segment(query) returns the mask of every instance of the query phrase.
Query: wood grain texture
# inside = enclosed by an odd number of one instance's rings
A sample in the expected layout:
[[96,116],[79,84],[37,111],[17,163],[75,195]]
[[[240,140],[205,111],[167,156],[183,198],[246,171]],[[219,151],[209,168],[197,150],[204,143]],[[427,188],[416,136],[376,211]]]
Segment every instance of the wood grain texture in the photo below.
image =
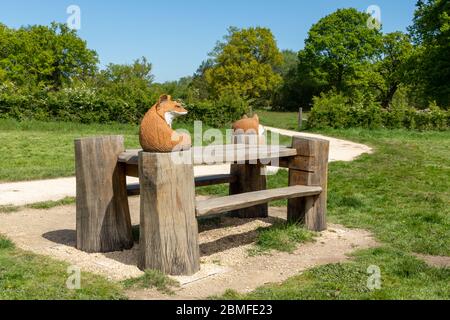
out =
[[288,221],[304,223],[309,230],[318,231],[326,230],[327,196],[328,163],[329,149],[329,143],[327,140],[312,138],[293,137],[293,148],[296,148],[300,157],[310,157],[315,160],[311,162],[311,166],[305,170],[296,170],[297,166],[289,170],[289,185],[292,186],[296,185],[319,186],[323,189],[320,195],[307,198],[290,199],[288,202]]
[[[195,180],[195,186],[198,187],[202,187],[206,186],[222,184],[231,183],[235,181],[236,181],[236,177],[229,174],[218,174],[216,175],[212,175],[195,177],[194,182]],[[138,183],[134,183],[136,184],[131,184],[127,185],[127,190],[128,196],[135,196],[140,194],[140,184]]]
[[302,186],[293,186],[289,187],[265,190],[239,194],[229,196],[198,201],[196,207],[197,216],[202,216],[227,212],[257,205],[280,199],[288,199],[300,197],[307,197],[320,194],[322,190],[322,187]]
[[[188,152],[187,157],[191,159],[194,166],[195,165],[228,164],[249,162],[252,161],[255,165],[258,160],[264,160],[266,164],[268,159],[275,159],[296,156],[298,151],[294,148],[288,148],[284,146],[270,145],[269,146],[263,145],[254,146],[252,145],[249,146],[242,144],[219,145],[203,147],[195,147],[187,151],[182,151],[183,153]],[[127,150],[120,154],[118,161],[130,165],[138,165],[138,152],[141,150]]]
[[139,172],[141,189],[140,208],[140,243],[138,263],[138,267],[143,270],[148,269],[157,269],[167,274],[178,275],[191,275],[199,270],[200,265],[197,222],[195,215],[195,191],[193,166],[188,164],[176,164],[172,161],[170,153],[155,153],[139,152]]
[[124,150],[123,136],[109,136],[105,137],[79,139],[75,140],[76,193],[76,218],[77,248],[87,252],[108,252],[128,249],[133,246],[133,242],[126,187],[125,167],[117,162],[117,158]]
[[[250,192],[264,190],[266,189],[267,181],[266,175],[264,174],[265,166],[260,164],[232,164],[230,168],[230,174],[236,177],[236,182],[230,183],[229,192],[230,195],[235,195]],[[253,206],[248,206],[235,210],[232,214],[242,218],[256,218],[260,217],[264,218],[268,216],[268,203],[263,203]]]

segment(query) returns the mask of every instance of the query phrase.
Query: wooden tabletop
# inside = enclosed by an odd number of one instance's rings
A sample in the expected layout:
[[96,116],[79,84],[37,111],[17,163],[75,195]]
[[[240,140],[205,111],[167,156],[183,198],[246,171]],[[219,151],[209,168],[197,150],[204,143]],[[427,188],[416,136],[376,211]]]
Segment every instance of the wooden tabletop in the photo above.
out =
[[[193,165],[208,165],[234,163],[244,161],[249,161],[266,160],[296,156],[298,150],[279,145],[256,145],[234,144],[229,144],[227,145],[212,145],[201,147],[194,147],[189,150],[180,152],[174,152],[174,157],[186,159],[186,157],[192,159]],[[131,165],[138,165],[138,153],[143,150],[134,149],[130,149],[119,155],[118,161],[124,163]]]

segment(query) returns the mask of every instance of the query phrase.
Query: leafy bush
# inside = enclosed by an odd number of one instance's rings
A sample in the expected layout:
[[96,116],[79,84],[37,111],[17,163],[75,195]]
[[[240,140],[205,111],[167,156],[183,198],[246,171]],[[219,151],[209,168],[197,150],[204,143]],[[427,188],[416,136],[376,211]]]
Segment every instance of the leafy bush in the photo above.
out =
[[[128,123],[138,123],[144,114],[152,105],[152,99],[156,101],[155,97],[146,97],[140,92],[128,95],[111,94],[108,90],[91,89],[83,85],[72,88],[65,88],[59,91],[51,91],[44,89],[29,90],[16,88],[13,84],[2,84],[0,88],[0,117],[21,120],[33,119],[44,121],[67,121],[83,123],[107,123],[111,122]],[[201,120],[206,124],[213,126],[221,126],[240,118],[248,109],[248,105],[245,100],[238,97],[224,96],[216,101],[201,101],[188,104],[189,115],[183,121]]]
[[363,96],[351,99],[342,95],[331,92],[323,95],[313,98],[313,106],[307,122],[309,128],[349,128],[353,127],[372,128],[403,128],[421,130],[448,130],[450,127],[450,112],[441,109],[434,103],[430,104],[429,108],[424,110],[418,110],[408,106],[402,101],[394,101],[391,105],[389,109],[384,109],[369,96]]
[[237,97],[226,95],[228,96],[223,96],[216,101],[206,100],[187,104],[187,108],[189,112],[187,117],[183,120],[190,122],[196,120],[203,121],[204,124],[215,127],[220,127],[226,124],[228,124],[238,119],[249,110],[249,104],[243,99]]

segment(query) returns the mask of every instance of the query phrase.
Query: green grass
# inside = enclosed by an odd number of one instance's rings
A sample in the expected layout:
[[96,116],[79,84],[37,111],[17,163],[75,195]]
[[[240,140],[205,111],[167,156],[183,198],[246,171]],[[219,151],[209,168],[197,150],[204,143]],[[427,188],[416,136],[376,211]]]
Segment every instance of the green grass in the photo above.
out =
[[[401,251],[387,247],[367,250],[361,250],[353,255],[354,261],[346,263],[330,264],[310,269],[300,275],[291,278],[280,284],[272,284],[263,286],[248,294],[242,294],[229,290],[219,298],[232,299],[264,299],[291,300],[322,299],[344,300],[353,299],[450,299],[450,269],[442,269],[430,267],[420,260]],[[367,284],[371,274],[369,266],[377,266],[380,270],[380,289],[370,290]]]
[[81,137],[96,135],[123,134],[125,138],[125,147],[138,147],[138,127],[130,125],[120,125],[116,124],[106,125],[93,124],[89,125],[63,122],[49,122],[29,121],[19,122],[11,120],[0,119],[0,151],[3,156],[0,168],[0,182],[51,178],[69,176],[74,175],[74,139]]
[[16,212],[20,210],[20,208],[19,206],[7,205],[1,205],[0,208],[0,213],[9,213]]
[[272,250],[292,253],[297,248],[299,244],[307,242],[313,241],[315,234],[295,224],[278,223],[268,227],[258,229],[258,236],[254,248],[250,250],[250,255],[256,255],[268,253]]
[[[323,133],[369,144],[374,147],[374,154],[364,155],[352,162],[336,162],[329,164],[328,217],[331,222],[344,224],[349,227],[362,228],[372,231],[380,241],[391,244],[396,248],[410,252],[450,256],[450,132],[416,132],[404,131],[334,130]],[[281,170],[277,174],[268,177],[268,187],[272,188],[287,186],[287,171]],[[197,188],[199,194],[227,195],[228,190],[225,185]],[[286,201],[277,201],[270,204],[274,206],[284,206]]]
[[[297,131],[298,129],[298,112],[278,112],[262,110],[256,110],[255,113],[257,113],[260,119],[260,122],[264,125],[279,128]],[[306,123],[305,119],[306,121],[308,114],[305,112],[303,112],[303,127]]]
[[179,286],[179,283],[175,280],[167,276],[160,271],[156,270],[146,270],[143,276],[135,278],[124,280],[122,283],[126,289],[147,288],[155,288],[159,291],[166,294],[173,294],[173,288]]
[[0,235],[0,300],[47,299],[123,299],[127,298],[123,294],[123,288],[118,284],[109,281],[102,277],[83,272],[81,274],[81,288],[78,290],[73,290],[67,289],[66,284],[69,275],[67,271],[68,264],[61,262],[42,256],[37,255],[15,248],[12,242]]
[[[450,256],[450,132],[423,132],[399,130],[374,130],[355,129],[351,130],[326,130],[321,133],[367,144],[373,147],[375,152],[348,163],[340,162],[331,163],[329,170],[329,187],[328,220],[332,223],[339,223],[351,227],[368,229],[384,247],[356,252],[352,262],[314,268],[281,284],[265,286],[245,296],[229,293],[224,297],[287,299],[355,299],[418,299],[449,298],[450,275],[448,269],[430,268],[411,254],[416,253]],[[5,165],[0,170],[0,180],[14,180],[73,174],[73,138],[83,135],[112,134],[125,134],[127,147],[137,147],[137,127],[68,125],[39,123],[35,128],[28,123],[0,122],[0,137],[4,143],[0,147],[6,158]],[[119,293],[100,280],[99,288],[106,286],[111,289],[94,289],[98,286],[93,284],[91,293],[64,292],[59,281],[65,277],[65,266],[54,262],[50,263],[38,256],[29,255],[10,247],[10,242],[0,238],[0,288],[5,284],[5,273],[16,280],[17,288],[32,288],[29,294],[24,292],[16,297],[39,297],[44,285],[49,287],[49,294],[41,293],[44,298],[63,290],[62,297],[78,298],[83,297],[120,297]],[[366,288],[367,268],[370,264],[379,266],[382,273],[382,290],[371,291]],[[277,175],[268,177],[269,188],[287,186],[287,173],[281,170]],[[198,188],[198,193],[224,195],[229,191],[225,186]],[[51,265],[52,274],[46,274],[45,263]],[[265,238],[269,242],[275,238],[274,231]],[[281,201],[273,203],[280,206],[286,203]],[[281,232],[282,238],[286,237],[286,232]],[[0,208],[7,211],[16,208]]]
[[47,201],[35,203],[28,205],[27,206],[27,207],[35,209],[48,209],[59,206],[68,205],[74,204],[76,200],[74,197],[66,197],[62,199],[55,201]]
[[[126,148],[139,148],[138,125],[104,124],[82,124],[63,122],[16,121],[5,119],[0,119],[0,151],[2,155],[2,166],[0,166],[0,182],[42,179],[71,176],[75,175],[74,162],[74,139],[88,136],[111,135],[124,135]],[[174,128],[182,128],[194,133],[193,125],[175,124]],[[290,137],[280,136],[279,143],[285,145],[290,145]],[[214,141],[203,141],[204,144],[214,143]],[[204,131],[211,128],[207,126],[202,126]],[[225,128],[219,130],[224,134]],[[272,140],[270,134],[268,140]]]
[[39,202],[31,204],[24,206],[20,206],[4,205],[0,206],[0,213],[10,213],[19,211],[25,208],[39,209],[44,210],[60,206],[74,204],[76,200],[74,197],[66,197],[62,199],[55,201],[47,201]]
[[15,248],[13,242],[6,238],[1,235],[0,236],[0,250],[11,249]]
[[[281,284],[262,287],[247,295],[239,295],[229,291],[223,298],[265,299],[450,299],[450,270],[429,267],[423,262],[414,257],[413,253],[450,256],[450,132],[422,132],[399,130],[326,130],[321,133],[367,144],[374,148],[374,154],[363,156],[352,162],[339,162],[331,163],[329,169],[329,187],[328,220],[333,223],[339,223],[349,227],[366,229],[372,232],[383,247],[378,249],[359,251],[355,253],[353,262],[341,264],[333,264],[312,269],[301,275],[290,279]],[[372,264],[380,267],[383,281],[381,290],[371,291],[366,288],[367,268]],[[284,173],[280,173],[276,176],[268,178],[274,187],[285,185]]]
[[373,231],[379,240],[405,251],[436,255],[450,255],[450,132],[428,132],[392,131],[382,130],[378,131],[356,130],[346,131],[328,131],[332,135],[355,140],[374,146],[376,152],[372,155],[365,155],[356,161],[347,163],[334,163],[330,166],[329,177],[329,214],[331,221],[341,223],[351,227],[364,228]]

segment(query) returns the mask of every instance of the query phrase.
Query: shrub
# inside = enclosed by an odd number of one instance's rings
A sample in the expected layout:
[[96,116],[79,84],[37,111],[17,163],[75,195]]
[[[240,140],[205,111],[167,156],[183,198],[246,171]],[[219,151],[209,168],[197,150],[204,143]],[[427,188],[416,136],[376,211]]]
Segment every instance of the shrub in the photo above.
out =
[[238,119],[249,110],[248,104],[245,100],[238,97],[230,96],[222,96],[222,97],[216,101],[206,100],[187,104],[187,108],[189,112],[187,117],[183,119],[188,122],[198,120],[210,126],[219,127],[230,123]]
[[418,110],[406,105],[405,100],[394,100],[389,109],[384,109],[369,96],[363,96],[352,99],[347,98],[340,94],[331,92],[314,98],[313,102],[313,106],[307,122],[309,128],[347,128],[356,127],[371,128],[371,129],[384,127],[389,128],[403,128],[421,130],[448,130],[450,127],[450,112],[439,108],[435,103],[430,104],[429,108],[424,110]]
[[322,93],[319,97],[313,97],[313,107],[309,115],[307,125],[308,123],[308,127],[315,128],[324,128],[328,127],[337,128],[345,128],[349,121],[348,116],[348,106],[347,108],[348,100],[343,95],[335,94],[326,94]]
[[[13,118],[19,120],[25,120],[32,119],[44,121],[66,121],[84,123],[106,123],[110,122],[129,123],[139,123],[141,118],[157,99],[153,94],[149,96],[137,91],[131,94],[120,94],[103,89],[95,89],[82,85],[62,89],[58,91],[37,88],[33,89],[17,88],[12,84],[3,83],[0,87],[0,118]],[[239,118],[249,109],[246,101],[238,97],[224,96],[216,101],[201,101],[188,104],[189,115],[183,121],[201,120],[206,124],[213,126],[221,126]]]

